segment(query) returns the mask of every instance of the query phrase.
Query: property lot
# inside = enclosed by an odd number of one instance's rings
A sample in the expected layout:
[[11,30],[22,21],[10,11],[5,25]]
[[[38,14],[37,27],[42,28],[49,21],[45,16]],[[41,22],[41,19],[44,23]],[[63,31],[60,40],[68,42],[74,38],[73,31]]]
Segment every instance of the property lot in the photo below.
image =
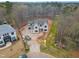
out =
[[20,30],[23,38],[28,35],[29,37],[30,35],[31,39],[28,43],[28,44],[30,47],[29,46],[30,50],[27,54],[28,57],[31,58],[43,58],[47,57],[45,58],[49,57],[47,58],[51,57],[49,58],[53,57],[53,56],[46,54],[40,51],[40,45],[39,41],[38,43],[39,39],[46,38],[50,29],[51,23],[52,23],[51,20],[48,20],[48,32],[46,33],[42,32],[38,33],[32,33],[28,30],[28,26],[27,25],[22,28],[20,29],[22,30]]
[[24,47],[21,37],[19,36],[20,39],[18,40],[8,47],[4,49],[0,50],[0,58],[15,58],[19,56],[19,55],[25,51],[24,48]]

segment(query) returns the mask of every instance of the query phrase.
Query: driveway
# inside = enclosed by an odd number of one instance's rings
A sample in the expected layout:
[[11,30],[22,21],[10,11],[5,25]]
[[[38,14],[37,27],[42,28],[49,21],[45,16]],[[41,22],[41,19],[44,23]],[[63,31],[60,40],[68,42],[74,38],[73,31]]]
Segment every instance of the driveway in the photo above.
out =
[[28,58],[56,58],[52,56],[45,53],[39,52],[30,52],[27,54]]
[[40,51],[40,45],[36,40],[33,40],[29,41],[28,45],[30,46],[30,50],[27,54],[28,58],[54,58],[54,57],[45,53],[41,52]]
[[21,31],[22,36],[23,34],[23,38],[27,35],[31,37],[31,41],[28,41],[28,44],[30,48],[30,50],[27,54],[28,57],[31,58],[53,58],[53,56],[40,52],[40,44],[38,42],[39,39],[38,38],[43,36],[45,34],[43,32],[36,34],[31,33],[27,28],[27,24],[26,27],[25,25]]
[[36,40],[32,40],[28,42],[28,44],[30,47],[30,51],[28,52],[40,52],[40,46],[39,42],[38,44]]

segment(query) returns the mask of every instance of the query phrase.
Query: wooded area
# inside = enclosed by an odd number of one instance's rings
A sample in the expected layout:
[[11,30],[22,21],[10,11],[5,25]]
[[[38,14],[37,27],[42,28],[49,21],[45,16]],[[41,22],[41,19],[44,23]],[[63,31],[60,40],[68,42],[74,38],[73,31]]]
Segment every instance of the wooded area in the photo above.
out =
[[[21,26],[22,24],[27,23],[28,20],[32,20],[33,18],[44,17],[50,17],[53,23],[54,23],[54,21],[57,23],[56,26],[57,33],[55,35],[55,39],[54,37],[55,43],[56,44],[60,45],[60,42],[63,46],[64,44],[64,47],[60,47],[68,50],[78,50],[79,48],[79,3],[69,3],[53,2],[44,2],[40,3],[42,2],[36,3],[31,2],[29,3],[22,3],[18,2],[20,3],[16,2],[12,3],[7,1],[8,2],[2,3],[0,3],[0,24],[1,24],[5,21],[6,21],[10,24],[16,27],[16,28]],[[53,26],[50,28],[54,28]]]

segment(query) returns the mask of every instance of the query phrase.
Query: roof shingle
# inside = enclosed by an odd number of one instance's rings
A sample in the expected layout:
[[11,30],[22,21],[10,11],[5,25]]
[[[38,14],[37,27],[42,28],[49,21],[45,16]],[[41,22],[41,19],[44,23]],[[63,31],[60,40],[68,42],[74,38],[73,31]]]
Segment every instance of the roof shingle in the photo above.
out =
[[16,32],[15,31],[15,29],[11,27],[11,26],[7,24],[2,24],[4,25],[0,25],[0,35],[2,35],[6,33]]

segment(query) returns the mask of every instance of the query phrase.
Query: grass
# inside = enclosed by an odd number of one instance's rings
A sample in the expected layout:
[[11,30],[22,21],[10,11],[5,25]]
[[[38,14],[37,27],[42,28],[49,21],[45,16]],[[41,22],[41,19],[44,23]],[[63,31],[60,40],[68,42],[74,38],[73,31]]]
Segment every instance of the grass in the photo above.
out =
[[53,22],[52,26],[50,30],[49,34],[46,39],[46,45],[45,47],[42,43],[41,46],[41,51],[45,53],[49,54],[55,57],[65,57],[63,58],[67,57],[71,57],[68,53],[68,51],[64,49],[58,48],[55,46],[55,36],[57,33],[56,23],[57,24],[56,22]]
[[25,52],[28,53],[29,51],[29,47],[27,43],[28,42],[24,42]]
[[71,56],[69,55],[67,50],[62,49],[51,46],[47,47],[44,47],[42,44],[41,49],[42,53],[43,52],[51,55],[58,58],[58,57],[61,58],[61,57],[65,58],[66,56],[66,58]]

